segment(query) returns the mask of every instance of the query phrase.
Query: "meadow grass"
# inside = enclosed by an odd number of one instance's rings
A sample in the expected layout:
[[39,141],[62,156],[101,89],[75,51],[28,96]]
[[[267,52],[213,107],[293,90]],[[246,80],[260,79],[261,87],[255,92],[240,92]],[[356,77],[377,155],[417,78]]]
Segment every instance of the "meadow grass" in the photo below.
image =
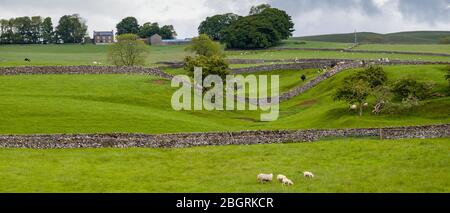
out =
[[[332,95],[343,79],[356,70],[347,70],[321,83],[311,90],[280,105],[280,118],[275,122],[259,122],[260,111],[174,111],[171,106],[171,97],[176,88],[172,88],[169,81],[146,75],[34,75],[0,76],[0,134],[61,133],[133,132],[152,133],[180,132],[229,131],[269,129],[341,128],[436,124],[450,122],[450,97],[435,97],[425,101],[423,105],[394,115],[372,115],[368,109],[361,118],[354,112],[349,112],[347,103],[333,101]],[[386,66],[385,68],[391,81],[410,76],[420,80],[434,83],[434,93],[446,94],[448,83],[444,78],[445,66],[439,65],[429,65],[425,66]],[[300,81],[301,72],[308,74],[308,70],[304,71],[279,71],[282,90],[288,90]]]
[[345,49],[350,47],[354,44],[348,43],[329,42],[311,41],[307,41],[294,38],[289,38],[291,39],[283,40],[281,43],[278,47],[281,48],[330,48]]
[[[0,66],[42,66],[65,65],[95,65],[94,62],[98,62],[102,65],[111,65],[107,60],[107,50],[109,45],[81,45],[77,44],[73,45],[65,44],[67,45],[0,45]],[[268,50],[260,50],[256,51],[226,51],[227,58],[238,59],[273,59],[316,58],[339,58],[362,59],[375,59],[382,58],[416,60],[445,61],[450,61],[450,57],[428,56],[413,55],[391,54],[355,53],[351,53],[335,51],[318,51],[284,50],[280,51]],[[156,62],[167,61],[182,61],[184,57],[192,53],[185,51],[186,45],[176,45],[174,46],[148,46],[149,54],[146,60],[146,66],[159,66]],[[307,45],[319,47],[327,47],[328,43],[314,43],[308,42]],[[328,44],[332,47],[341,47],[341,44]],[[31,62],[24,61],[25,57],[31,59]],[[236,68],[240,66],[248,66],[246,65],[232,65]]]
[[[259,192],[418,192],[450,192],[450,138],[434,139],[381,140],[366,138],[348,139],[328,139],[321,142],[240,146],[203,147],[176,149],[153,149],[141,148],[119,149],[110,148],[92,149],[65,149],[43,150],[21,149],[0,149],[0,192]],[[255,176],[260,173],[284,174],[294,181],[294,186],[284,187],[275,181],[267,184],[258,184]],[[302,175],[303,170],[315,173],[315,178],[311,180],[305,179]]]
[[363,44],[355,48],[355,49],[360,50],[374,50],[381,51],[379,50],[393,51],[414,52],[439,53],[443,53],[450,54],[450,45],[428,44],[419,44],[415,45],[411,44],[407,45],[403,44]]

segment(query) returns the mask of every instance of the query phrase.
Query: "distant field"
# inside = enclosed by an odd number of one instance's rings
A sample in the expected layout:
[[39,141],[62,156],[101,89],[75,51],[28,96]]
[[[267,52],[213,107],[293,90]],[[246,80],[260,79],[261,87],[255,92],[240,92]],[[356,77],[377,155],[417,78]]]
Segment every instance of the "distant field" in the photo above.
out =
[[233,51],[227,52],[228,58],[245,59],[292,59],[299,58],[297,59],[308,58],[326,58],[349,59],[374,59],[385,58],[403,60],[418,60],[441,61],[450,61],[450,57],[438,56],[409,55],[405,54],[392,54],[370,53],[341,52],[337,51],[322,51],[300,50],[259,50],[257,51]]
[[[0,66],[36,65],[46,66],[49,65],[94,65],[94,62],[99,62],[104,65],[108,63],[106,56],[108,45],[80,45],[77,44],[73,45],[0,45]],[[147,59],[147,65],[154,66],[156,62],[163,61],[180,61],[190,53],[184,51],[185,45],[181,45],[177,46],[148,46],[150,53]],[[25,57],[31,59],[30,63],[24,61]]]
[[334,48],[343,49],[348,48],[354,44],[350,43],[346,43],[330,42],[310,41],[301,40],[293,38],[290,39],[282,41],[281,45],[277,46],[279,48]]
[[[170,101],[175,88],[170,88],[170,82],[145,75],[40,75],[18,76],[0,76],[0,134],[59,133],[134,132],[152,133],[175,132],[234,131],[253,129],[286,129],[371,127],[446,123],[450,122],[450,97],[435,98],[425,101],[424,105],[413,110],[394,115],[373,116],[367,110],[362,118],[353,113],[348,112],[348,105],[341,102],[334,102],[331,96],[336,88],[351,71],[345,71],[326,81],[304,94],[281,104],[279,120],[268,123],[259,121],[259,111],[174,111],[171,107]],[[449,84],[444,78],[445,66],[432,66],[389,66],[385,68],[392,80],[408,76],[413,76],[423,81],[435,83],[435,92],[445,94]],[[287,90],[300,81],[300,75],[305,72],[308,76],[316,74],[307,71],[280,71],[281,89]]]
[[430,44],[424,45],[414,45],[410,44],[406,45],[396,44],[363,44],[354,49],[363,50],[379,50],[394,51],[415,52],[420,52],[439,53],[443,53],[450,54],[450,45],[440,45],[438,44],[434,45]]
[[[187,149],[86,149],[42,150],[20,149],[0,149],[0,192],[259,192],[418,192],[450,192],[450,159],[448,155],[450,148],[450,138],[439,139],[387,140],[381,141],[374,139],[335,139],[312,143],[187,148]],[[260,173],[285,174],[295,182],[294,186],[282,187],[280,183],[258,184],[255,176]],[[308,170],[314,173],[316,178],[310,180],[305,179],[300,172]]]
[[[381,34],[369,32],[357,32],[357,41],[361,43],[383,43],[406,44],[438,44],[440,39],[444,37],[450,36],[450,31],[413,31],[409,32],[402,32],[385,34]],[[312,36],[298,37],[297,39],[305,40],[310,41],[333,42],[354,43],[355,37],[355,33],[347,33],[345,34],[333,34]]]
[[[0,45],[0,66],[22,66],[27,65],[40,66],[63,65],[95,65],[94,62],[99,62],[103,65],[109,65],[106,56],[108,45]],[[230,51],[226,52],[228,58],[247,59],[282,59],[305,58],[343,58],[366,59],[376,59],[384,57],[395,59],[423,60],[442,61],[450,61],[450,57],[421,56],[415,55],[385,54],[359,53],[344,53],[337,51],[310,51],[288,50],[279,51],[267,50],[261,50],[257,51]],[[157,66],[156,62],[165,61],[182,61],[184,57],[191,53],[184,51],[186,46],[148,46],[150,53],[147,59],[147,66]],[[347,48],[348,44],[333,43],[325,42],[311,42],[307,41],[305,45],[294,43],[297,42],[294,39],[285,41],[281,47],[320,48]],[[441,46],[437,45],[440,49],[438,50],[448,52],[445,45]],[[234,67],[253,66],[251,65],[231,65]],[[31,62],[24,62],[25,57],[31,59]],[[434,47],[429,46],[427,50],[432,51]],[[411,48],[415,48],[413,44]]]

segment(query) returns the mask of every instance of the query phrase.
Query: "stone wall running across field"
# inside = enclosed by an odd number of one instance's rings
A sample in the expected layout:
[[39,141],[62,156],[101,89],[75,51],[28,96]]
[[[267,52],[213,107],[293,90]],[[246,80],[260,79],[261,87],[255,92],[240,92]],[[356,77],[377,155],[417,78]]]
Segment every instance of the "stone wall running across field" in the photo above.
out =
[[145,74],[154,75],[163,78],[171,79],[173,77],[169,74],[162,72],[159,68],[141,67],[115,66],[19,66],[17,67],[0,67],[0,75],[20,75],[43,74]]
[[290,50],[298,50],[303,51],[301,50],[308,51],[338,51],[343,52],[364,53],[371,53],[390,54],[403,54],[412,55],[433,56],[444,56],[442,57],[450,56],[450,54],[444,53],[421,52],[401,51],[397,51],[377,50],[360,50],[354,49],[354,47],[346,49],[338,48],[272,48],[270,49],[275,51]]
[[284,130],[262,131],[225,132],[195,133],[161,134],[66,134],[44,135],[0,135],[0,148],[26,148],[43,149],[66,148],[101,148],[105,147],[124,148],[136,147],[157,148],[179,148],[200,146],[241,145],[301,142],[313,142],[326,137],[375,137],[385,139],[420,138],[437,138],[450,137],[450,124],[444,124],[442,125],[419,126],[403,127],[373,128],[349,129],[307,130]]

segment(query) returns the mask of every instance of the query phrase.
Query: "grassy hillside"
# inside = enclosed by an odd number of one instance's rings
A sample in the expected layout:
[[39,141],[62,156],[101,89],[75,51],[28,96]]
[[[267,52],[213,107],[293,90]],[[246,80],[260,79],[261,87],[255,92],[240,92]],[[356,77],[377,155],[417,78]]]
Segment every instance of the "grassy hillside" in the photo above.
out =
[[394,51],[415,52],[440,53],[450,54],[450,45],[434,44],[415,44],[417,45],[411,44],[406,45],[404,44],[362,44],[364,45],[360,45],[355,48],[357,50],[366,50],[387,51]]
[[[333,101],[331,96],[336,88],[351,71],[346,71],[322,83],[306,93],[287,102],[281,104],[279,120],[268,123],[259,121],[259,111],[174,111],[171,107],[171,97],[176,88],[170,88],[170,82],[143,75],[44,75],[22,76],[0,76],[0,134],[21,133],[82,133],[105,132],[140,132],[147,133],[215,131],[257,129],[337,128],[354,127],[370,127],[443,123],[450,123],[450,97],[435,98],[426,101],[424,105],[413,110],[396,115],[373,116],[368,112],[362,117],[349,113],[347,104]],[[436,92],[445,93],[448,83],[444,78],[444,66],[391,66],[385,68],[392,80],[408,76],[413,76],[423,81],[434,82]],[[280,71],[281,87],[285,90],[294,87],[302,72],[310,76],[315,74],[307,70],[298,72],[292,71]]]
[[[389,140],[382,141],[371,139],[348,139],[330,140],[314,143],[212,147],[204,147],[181,149],[76,149],[54,150],[0,149],[0,192],[7,192],[450,192],[450,159],[447,154],[450,147],[450,138],[441,139]],[[282,187],[280,183],[258,184],[255,176],[260,173],[285,174],[296,183],[291,187]],[[316,177],[311,180],[304,179],[300,172],[305,170],[313,172]]]
[[[409,44],[437,44],[441,38],[445,37],[450,36],[450,31],[414,31],[410,32],[402,32],[386,34],[381,34],[369,32],[361,32],[357,33],[358,42],[363,43],[386,43]],[[354,43],[354,33],[348,33],[346,34],[334,34],[311,36],[299,37],[298,39],[309,41],[331,42]]]

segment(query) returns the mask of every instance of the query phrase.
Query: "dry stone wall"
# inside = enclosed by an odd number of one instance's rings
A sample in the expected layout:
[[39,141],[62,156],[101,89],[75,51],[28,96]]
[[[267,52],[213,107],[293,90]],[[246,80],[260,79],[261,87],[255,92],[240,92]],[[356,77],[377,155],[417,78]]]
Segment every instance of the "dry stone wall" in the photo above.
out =
[[67,148],[101,148],[105,147],[122,148],[138,147],[155,148],[178,148],[202,146],[241,145],[282,143],[301,142],[313,142],[326,137],[377,137],[385,139],[418,138],[439,138],[450,137],[450,124],[443,124],[441,125],[379,128],[310,130],[283,130],[261,131],[222,132],[200,133],[156,134],[68,134],[46,135],[0,135],[0,148],[25,148],[44,149]]
[[142,67],[116,66],[19,66],[17,67],[0,67],[0,75],[20,75],[43,74],[146,74],[158,76],[158,77],[170,79],[172,76],[168,74],[163,72],[158,68]]

